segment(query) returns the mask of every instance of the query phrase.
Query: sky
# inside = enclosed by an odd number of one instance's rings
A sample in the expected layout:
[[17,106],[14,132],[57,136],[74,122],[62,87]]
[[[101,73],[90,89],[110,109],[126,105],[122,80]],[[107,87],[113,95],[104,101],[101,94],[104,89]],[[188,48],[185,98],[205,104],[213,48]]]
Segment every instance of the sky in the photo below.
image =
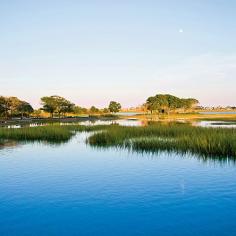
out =
[[193,97],[198,99],[203,106],[217,106],[236,105],[236,49],[235,45],[236,33],[236,0],[230,0],[138,0],[39,0],[0,0],[0,95],[9,96],[16,96],[31,103],[36,108],[40,106],[40,97],[44,96],[57,95],[63,96],[81,106],[89,107],[93,105],[100,107],[106,107],[111,100],[119,101],[123,107],[137,106],[143,104],[148,97],[160,93],[168,93],[181,97]]

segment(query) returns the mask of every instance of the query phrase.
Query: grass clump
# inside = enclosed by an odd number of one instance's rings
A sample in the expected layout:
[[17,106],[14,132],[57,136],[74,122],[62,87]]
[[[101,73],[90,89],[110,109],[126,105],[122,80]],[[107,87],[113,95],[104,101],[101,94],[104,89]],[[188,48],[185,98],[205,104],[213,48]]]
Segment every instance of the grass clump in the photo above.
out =
[[220,128],[191,127],[190,125],[170,124],[168,125],[151,125],[147,127],[109,127],[108,129],[90,136],[87,141],[90,145],[95,146],[112,147],[110,146],[119,147],[123,147],[138,151],[154,152],[161,151],[174,151],[183,153],[190,152],[194,154],[199,154],[207,156],[213,156],[236,157],[236,129]]
[[28,141],[42,141],[55,142],[59,142],[68,141],[71,137],[73,135],[71,131],[68,129],[61,128],[60,126],[45,126],[43,127],[34,127],[14,128],[9,128],[11,129],[4,128],[0,129],[0,138],[3,139],[7,140]]
[[1,128],[0,131],[0,139],[3,140],[27,141],[45,141],[53,143],[57,143],[64,142],[68,141],[76,132],[80,132],[87,131],[85,132],[95,131],[103,128],[103,126],[90,126],[70,125],[50,125],[46,126],[31,127],[15,128]]

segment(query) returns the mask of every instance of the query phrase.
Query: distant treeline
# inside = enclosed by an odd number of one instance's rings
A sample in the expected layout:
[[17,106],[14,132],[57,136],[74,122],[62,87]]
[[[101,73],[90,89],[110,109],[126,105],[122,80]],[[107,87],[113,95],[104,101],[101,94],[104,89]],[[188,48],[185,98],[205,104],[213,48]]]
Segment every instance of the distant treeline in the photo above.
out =
[[16,97],[8,97],[0,96],[0,116],[5,118],[18,117],[30,117],[28,116],[41,117],[50,114],[51,117],[64,117],[68,114],[76,115],[85,114],[103,114],[116,113],[120,111],[121,107],[120,103],[113,101],[111,101],[108,107],[103,109],[99,109],[94,106],[88,109],[83,107],[78,106],[66,99],[60,96],[56,95],[52,96],[41,97],[41,103],[42,107],[40,109],[34,110],[30,103],[23,101]]
[[[53,96],[47,96],[41,98],[41,103],[42,107],[40,109],[34,110],[30,103],[23,101],[16,97],[8,97],[0,96],[0,116],[5,118],[18,117],[30,117],[28,116],[39,117],[49,114],[52,118],[55,117],[64,117],[69,114],[71,115],[90,114],[103,114],[116,113],[121,110],[121,103],[112,100],[106,108],[100,109],[94,106],[87,108],[81,107],[73,103],[65,98],[60,96],[55,95]],[[175,96],[167,94],[158,94],[148,98],[142,107],[142,111],[154,113],[168,113],[171,111],[175,111],[178,109],[183,109],[185,110],[193,108],[194,106],[198,104],[198,100],[191,98],[179,98]]]

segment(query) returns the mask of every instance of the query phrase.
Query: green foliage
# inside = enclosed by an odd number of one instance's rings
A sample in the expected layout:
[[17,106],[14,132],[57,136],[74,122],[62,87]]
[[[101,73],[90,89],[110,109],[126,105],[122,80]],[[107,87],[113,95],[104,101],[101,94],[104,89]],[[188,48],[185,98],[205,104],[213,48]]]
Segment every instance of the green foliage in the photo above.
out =
[[0,97],[0,115],[3,116],[1,115],[6,115],[6,114],[8,110],[5,97],[1,96]]
[[59,126],[46,126],[44,127],[27,127],[18,129],[12,128],[13,129],[1,128],[0,131],[0,138],[3,139],[11,140],[24,141],[40,141],[57,142],[61,142],[69,140],[69,139],[72,135],[72,134],[69,129],[64,129]]
[[181,99],[181,104],[182,102],[181,106],[185,109],[189,109],[193,107],[194,106],[195,106],[200,102],[196,99],[192,98],[188,98],[186,99]]
[[26,141],[45,141],[53,143],[65,142],[69,140],[75,133],[76,131],[81,132],[85,131],[87,132],[101,130],[99,129],[104,129],[106,126],[101,125],[95,126],[70,125],[48,125],[46,126],[33,127],[13,128],[0,128],[0,140],[5,140]]
[[121,104],[117,102],[113,101],[111,101],[108,108],[110,112],[115,113],[119,112],[121,108]]
[[72,112],[74,108],[74,104],[62,97],[56,95],[48,97],[43,97],[41,98],[42,104],[43,105],[42,110],[51,114],[51,117],[53,117],[54,113],[58,114],[59,118],[60,117],[62,113],[63,114],[70,112]]
[[175,124],[163,125],[159,124],[157,125],[151,125],[147,127],[131,127],[111,126],[104,131],[96,133],[88,138],[88,143],[93,146],[102,147],[117,147],[128,148],[137,151],[156,152],[164,150],[165,151],[174,151],[183,153],[190,152],[194,154],[200,154],[204,156],[236,157],[236,129],[220,128],[212,128],[194,127],[187,125]]
[[24,101],[22,101],[19,105],[17,109],[18,112],[20,112],[22,117],[24,116],[22,115],[27,115],[27,116],[34,111],[34,110],[30,104]]
[[9,117],[21,115],[22,117],[24,114],[28,114],[27,115],[33,112],[33,110],[32,106],[28,103],[24,101],[22,101],[16,97],[5,97],[1,96],[0,99],[0,115],[4,115],[6,118]]
[[146,104],[147,109],[152,113],[153,111],[162,112],[170,112],[168,111],[179,109],[179,108],[188,109],[192,107],[198,103],[198,100],[191,98],[186,99],[182,99],[172,95],[168,94],[157,94],[157,95],[150,97],[147,99]]
[[0,140],[33,141],[44,141],[56,143],[65,142],[69,140],[76,132],[84,132],[99,131],[91,135],[87,140],[90,145],[98,147],[114,147],[127,148],[135,151],[148,152],[173,151],[183,153],[189,152],[195,154],[208,157],[220,157],[224,158],[231,157],[236,157],[236,129],[222,128],[212,128],[194,127],[184,124],[177,124],[171,123],[167,125],[159,124],[155,124],[144,127],[126,127],[115,125],[82,126],[80,125],[66,125],[62,126],[58,125],[51,125],[40,127],[28,127],[17,129],[0,128]]

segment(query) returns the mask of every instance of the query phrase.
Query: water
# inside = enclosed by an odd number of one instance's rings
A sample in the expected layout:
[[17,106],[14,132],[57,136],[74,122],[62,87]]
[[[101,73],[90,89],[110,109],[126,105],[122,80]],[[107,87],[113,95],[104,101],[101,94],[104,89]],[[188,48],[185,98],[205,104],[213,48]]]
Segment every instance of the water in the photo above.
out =
[[29,235],[110,235],[211,235],[236,235],[236,176],[235,165],[234,161],[205,160],[197,156],[180,156],[176,154],[168,154],[164,152],[155,155],[132,153],[125,150],[109,149],[94,149],[84,143],[87,134],[83,133],[76,136],[67,143],[60,145],[48,145],[44,143],[21,143],[11,142],[4,148],[0,149],[0,235],[22,236]]
[[104,121],[100,120],[92,121],[85,121],[78,123],[81,125],[107,125],[116,124],[124,126],[142,126],[146,124],[141,120],[139,119],[119,119],[117,120],[110,120]]
[[[66,125],[74,124],[79,125],[107,125],[116,124],[124,126],[144,126],[148,125],[148,120],[137,119],[133,118],[134,119],[127,119],[107,120],[95,120],[91,121],[87,120],[88,121],[72,122],[67,122],[69,123],[64,122],[58,123],[60,122],[55,122],[55,124]],[[201,121],[181,120],[177,120],[177,122],[183,123],[187,123],[190,125],[204,127],[211,127],[216,128],[220,127],[225,128],[236,128],[236,122],[234,121]],[[30,123],[26,124],[17,124],[5,126],[8,128],[12,128],[31,127],[42,126],[53,125],[53,123]]]
[[235,122],[225,121],[198,121],[196,122],[192,122],[192,125],[195,126],[206,127],[221,128],[236,128],[236,122],[234,121]]

